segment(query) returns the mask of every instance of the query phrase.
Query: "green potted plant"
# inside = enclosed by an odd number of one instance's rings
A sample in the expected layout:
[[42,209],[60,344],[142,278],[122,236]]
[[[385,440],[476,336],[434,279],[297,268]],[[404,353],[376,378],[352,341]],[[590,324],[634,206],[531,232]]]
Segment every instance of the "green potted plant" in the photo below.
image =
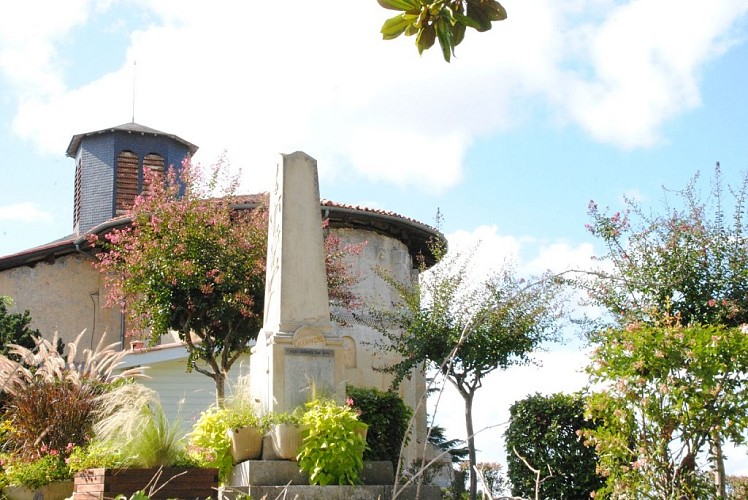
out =
[[332,400],[313,400],[306,404],[306,410],[302,417],[302,423],[305,427],[303,441],[297,457],[300,469],[309,475],[310,485],[354,485],[361,483],[360,476],[363,469],[363,454],[366,447],[365,430],[367,426],[359,420],[356,411],[347,405],[340,405]]
[[226,432],[228,436],[231,446],[230,451],[234,464],[247,460],[259,458],[262,452],[262,441],[265,433],[260,420],[255,414],[253,408],[249,407],[243,407],[241,408],[226,408],[228,428]]
[[265,418],[265,426],[269,428],[273,449],[277,457],[282,459],[295,461],[301,445],[303,428],[302,424],[303,408],[300,407],[291,412],[281,412],[268,414]]

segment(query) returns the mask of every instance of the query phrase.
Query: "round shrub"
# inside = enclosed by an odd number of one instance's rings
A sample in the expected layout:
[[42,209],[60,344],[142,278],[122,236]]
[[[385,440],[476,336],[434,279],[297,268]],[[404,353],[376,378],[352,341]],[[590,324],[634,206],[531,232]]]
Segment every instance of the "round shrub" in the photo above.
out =
[[368,425],[367,440],[368,449],[364,452],[364,460],[371,461],[391,461],[395,467],[398,462],[401,447],[408,442],[410,436],[406,436],[410,419],[413,412],[396,393],[391,391],[385,392],[372,388],[358,388],[348,385],[347,394],[356,410],[360,410],[359,419]]

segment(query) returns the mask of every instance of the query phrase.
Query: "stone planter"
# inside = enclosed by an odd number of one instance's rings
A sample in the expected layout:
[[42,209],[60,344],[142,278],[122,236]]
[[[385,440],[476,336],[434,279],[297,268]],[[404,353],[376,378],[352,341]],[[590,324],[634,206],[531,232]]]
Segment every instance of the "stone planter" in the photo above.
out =
[[302,442],[302,428],[294,424],[283,423],[274,425],[271,430],[271,434],[273,446],[275,453],[279,458],[283,459],[296,461],[296,457]]
[[218,485],[218,469],[184,468],[115,469],[98,468],[81,471],[75,475],[73,499],[78,500],[113,498],[120,494],[129,497],[137,491],[143,490],[153,499],[188,498],[206,498],[215,496]]
[[22,486],[8,486],[2,489],[2,493],[10,500],[62,500],[71,496],[73,492],[73,480],[67,481],[57,481],[33,490]]
[[260,458],[262,451],[262,447],[263,435],[260,428],[256,427],[244,427],[236,429],[229,429],[227,432],[232,444],[231,449],[231,454],[233,459],[233,463],[236,464],[247,460]]

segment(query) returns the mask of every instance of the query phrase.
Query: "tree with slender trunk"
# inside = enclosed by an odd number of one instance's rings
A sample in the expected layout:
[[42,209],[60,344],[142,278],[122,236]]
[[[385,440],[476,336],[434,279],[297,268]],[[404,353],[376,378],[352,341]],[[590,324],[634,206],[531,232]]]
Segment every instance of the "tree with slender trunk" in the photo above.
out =
[[380,323],[400,328],[380,328],[387,340],[381,348],[394,352],[401,361],[383,369],[393,374],[395,386],[424,365],[439,370],[463,398],[469,462],[471,467],[470,484],[470,497],[475,500],[477,492],[475,432],[472,413],[474,400],[485,376],[497,369],[531,362],[531,354],[545,342],[557,339],[563,294],[561,281],[549,275],[530,281],[516,277],[513,269],[506,266],[499,272],[476,282],[469,271],[470,259],[460,254],[446,255],[443,245],[433,244],[433,252],[441,262],[422,276],[419,284],[402,283],[385,274],[380,274],[398,293],[400,300],[392,313],[382,312],[377,314]]

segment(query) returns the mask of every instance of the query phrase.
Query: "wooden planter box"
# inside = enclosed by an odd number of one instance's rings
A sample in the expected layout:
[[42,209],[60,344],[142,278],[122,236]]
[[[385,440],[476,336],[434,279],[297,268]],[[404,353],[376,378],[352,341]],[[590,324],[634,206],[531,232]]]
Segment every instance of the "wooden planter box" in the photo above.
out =
[[142,490],[149,494],[151,499],[168,499],[172,498],[187,499],[215,497],[218,484],[218,469],[186,468],[120,469],[109,469],[100,468],[83,470],[75,475],[73,500],[81,500],[113,498],[121,494],[128,497],[137,491]]

